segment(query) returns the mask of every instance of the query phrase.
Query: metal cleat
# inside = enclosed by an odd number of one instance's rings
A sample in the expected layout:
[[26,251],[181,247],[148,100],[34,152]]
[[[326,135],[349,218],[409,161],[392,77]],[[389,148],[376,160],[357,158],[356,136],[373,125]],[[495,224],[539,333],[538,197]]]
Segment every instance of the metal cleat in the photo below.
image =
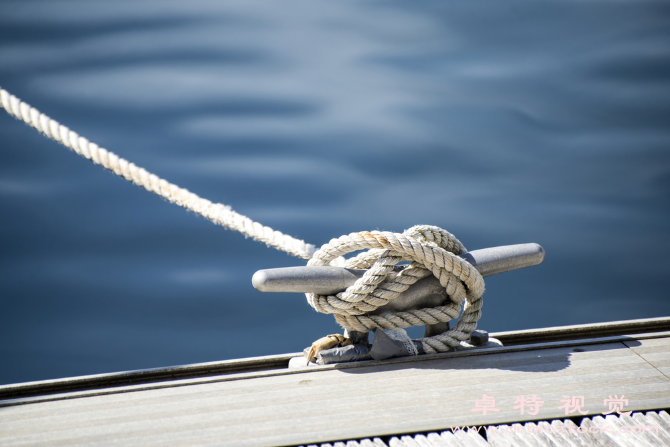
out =
[[[364,275],[365,271],[331,266],[302,266],[260,270],[252,276],[252,284],[258,290],[264,292],[315,293],[321,295],[334,295],[354,284],[356,280]],[[529,243],[474,250],[459,256],[474,266],[483,277],[537,265],[543,261],[545,256],[544,248],[535,243]],[[393,300],[371,312],[367,315],[379,315],[389,312],[397,312],[441,306],[449,302],[449,298],[437,278],[431,275],[419,280]],[[449,330],[449,322],[425,326],[425,337],[437,335]],[[353,339],[356,346],[367,344],[368,334],[355,332],[345,333],[345,337]],[[325,346],[320,349],[313,347],[309,355],[309,360],[321,358],[320,352],[324,354],[323,359],[333,357],[328,355],[329,350]],[[473,345],[483,345],[487,344],[485,333],[474,333],[471,341]],[[396,266],[395,273],[388,274],[388,279],[392,279],[404,266]],[[342,355],[347,352],[357,349],[352,346],[342,350]]]
[[[329,266],[300,266],[261,270],[257,271],[252,278],[252,285],[258,290],[264,292],[312,293],[323,295],[333,295],[346,289],[365,273],[365,270],[360,270]],[[545,254],[544,250],[538,243],[528,243],[475,250],[459,255],[471,264],[485,277],[505,272],[538,265],[544,260]],[[437,278],[429,277],[419,281],[402,294],[411,293],[412,289],[419,287],[421,282],[432,282],[425,279],[430,279],[440,287]],[[417,297],[426,293],[412,295]]]

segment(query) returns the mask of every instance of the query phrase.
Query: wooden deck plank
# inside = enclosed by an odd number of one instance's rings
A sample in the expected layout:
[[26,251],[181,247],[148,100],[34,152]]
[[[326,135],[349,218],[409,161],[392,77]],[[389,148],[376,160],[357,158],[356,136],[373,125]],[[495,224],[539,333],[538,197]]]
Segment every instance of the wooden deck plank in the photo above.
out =
[[[203,415],[192,415],[192,424],[194,429],[199,430],[206,427],[208,423],[208,420],[214,423],[217,423],[217,414],[209,413],[203,417]],[[311,420],[303,415],[305,414],[294,414],[290,413],[286,415],[289,421],[298,418],[303,421],[303,423],[311,424],[317,426],[316,423],[320,422],[317,417],[315,421],[309,421]],[[398,411],[398,409],[389,409],[388,415],[386,411],[382,412],[378,412],[378,416],[382,418],[382,419],[393,416],[394,412]],[[168,420],[163,424],[157,424],[160,425],[164,425],[164,429],[169,432],[173,432],[172,427],[173,420]],[[134,424],[125,424],[126,426],[118,430],[128,434],[134,431],[132,425]],[[245,421],[252,424],[244,430],[253,429],[253,423],[256,421],[250,421],[248,415],[241,415],[241,421]],[[441,407],[433,405],[434,406],[428,406],[427,411],[440,411]],[[91,426],[92,431],[100,435],[94,424],[93,426]],[[142,421],[132,421],[136,425],[142,426]],[[59,430],[72,428],[76,429],[78,427],[64,427],[60,426]],[[351,416],[355,419],[359,418],[362,415],[352,414]],[[281,427],[268,427],[271,432]],[[183,419],[178,422],[182,424],[189,422],[189,421]],[[111,432],[113,432],[117,429],[111,426]],[[411,413],[413,409],[411,408],[406,408]],[[655,390],[652,394],[653,395],[657,394]],[[322,425],[323,426],[317,428],[328,428]],[[258,422],[262,425],[263,421]],[[342,421],[346,423],[350,421]],[[154,428],[160,428],[159,426]]]
[[[587,352],[567,352],[563,349],[544,350],[534,354],[525,352],[507,354],[507,360],[496,362],[492,360],[471,362],[466,359],[452,359],[448,362],[417,362],[414,368],[404,368],[400,365],[385,365],[377,369],[361,368],[355,375],[346,370],[322,371],[318,374],[304,373],[294,375],[230,382],[226,385],[206,384],[168,389],[152,390],[126,395],[112,395],[105,397],[106,409],[125,407],[132,401],[134,407],[138,408],[144,405],[163,405],[177,399],[187,410],[189,404],[196,406],[208,406],[208,399],[215,399],[220,402],[221,397],[212,397],[212,393],[225,388],[225,399],[239,403],[259,398],[266,402],[272,398],[282,399],[287,397],[313,399],[315,395],[330,392],[334,386],[344,394],[372,392],[381,388],[383,392],[403,386],[409,392],[407,378],[411,377],[414,387],[426,387],[449,388],[454,394],[474,384],[494,386],[499,383],[534,380],[538,385],[544,384],[543,374],[550,371],[554,380],[570,381],[583,374],[593,375],[596,367],[599,374],[611,373],[615,379],[624,365],[649,370],[636,372],[640,378],[647,374],[653,374],[653,370],[627,349],[621,349],[621,344],[586,346]],[[97,400],[75,399],[58,404],[59,414],[76,413],[87,413],[99,407]],[[32,417],[53,414],[47,402],[39,405],[25,405],[17,408],[13,413],[17,417],[30,412]],[[466,372],[469,380],[467,384],[461,381]],[[566,368],[568,357],[571,369]],[[556,362],[555,358],[562,358],[563,362]],[[527,358],[519,363],[518,358]]]
[[[432,370],[430,375],[421,376],[418,369],[408,369],[386,370],[384,374],[372,371],[352,376],[340,370],[312,376],[303,374],[290,378],[256,379],[257,387],[252,389],[253,393],[234,393],[240,389],[231,389],[237,384],[231,383],[222,388],[215,385],[198,385],[193,387],[157,390],[107,397],[104,411],[111,412],[121,409],[141,415],[152,413],[151,407],[161,409],[166,404],[176,402],[186,411],[210,411],[212,406],[222,405],[231,410],[255,406],[261,403],[266,407],[286,405],[287,399],[294,403],[307,403],[314,400],[327,400],[335,387],[342,396],[354,395],[361,399],[398,390],[411,394],[420,393],[422,388],[429,388],[434,393],[446,392],[456,399],[463,394],[467,395],[473,385],[486,386],[488,390],[506,390],[519,387],[520,382],[526,387],[551,392],[554,385],[561,384],[566,387],[584,380],[599,382],[606,377],[613,381],[659,381],[655,370],[625,349],[618,349],[612,354],[627,353],[626,363],[620,355],[608,359],[601,359],[584,361],[576,360],[570,370],[562,369],[552,374],[552,382],[547,382],[543,376],[523,368],[524,374],[512,371],[484,368],[468,373],[468,381],[464,382],[461,362],[453,362],[450,369]],[[93,399],[76,399],[58,404],[48,403],[20,407],[10,416],[6,416],[6,421],[18,421],[30,413],[30,420],[53,415],[52,407],[57,406],[59,417],[67,414],[76,415],[80,421],[96,416],[96,411],[104,409]],[[536,356],[538,369],[544,369],[543,357]],[[628,364],[631,360],[636,363],[621,371],[621,365]],[[404,374],[387,380],[388,375]],[[583,357],[586,353],[572,353],[578,357]],[[126,408],[132,402],[132,408]]]
[[[12,423],[14,435],[30,433],[37,422],[43,431],[56,430],[89,426],[94,427],[103,422],[110,425],[131,420],[135,423],[164,420],[168,421],[174,416],[173,407],[177,406],[181,412],[202,420],[208,417],[223,418],[232,423],[243,424],[262,423],[277,411],[282,411],[287,417],[302,418],[308,417],[314,409],[322,410],[321,406],[311,405],[303,400],[288,404],[285,398],[280,400],[270,399],[266,402],[252,402],[230,405],[227,401],[215,402],[222,393],[218,393],[202,406],[185,406],[178,403],[168,406],[157,405],[149,407],[137,407],[131,403],[124,409],[103,409],[77,413],[69,413],[70,422],[64,421],[65,414],[60,412],[42,418],[5,419],[5,423]],[[359,407],[372,400],[388,408],[406,408],[435,406],[443,417],[456,417],[463,411],[468,412],[472,407],[472,401],[468,406],[461,403],[472,395],[463,391],[451,393],[446,389],[437,389],[430,397],[424,394],[411,398],[403,398],[399,403],[397,394],[390,396],[380,396],[373,393],[367,393],[352,399],[344,397],[338,399],[314,397],[333,411],[343,411],[352,406]],[[597,399],[596,404],[602,404],[602,392],[611,392],[611,386],[635,386],[636,394],[626,396],[643,400],[655,399],[659,393],[667,389],[666,383],[658,381],[656,377],[650,377],[651,382],[639,379],[634,381],[625,377],[617,381],[612,380],[606,388],[598,386],[602,380],[602,375],[590,381],[596,394],[585,394]],[[584,382],[569,385],[554,384],[562,390],[556,394],[549,386],[546,393],[538,393],[547,404],[559,406],[563,393],[577,393],[583,388]],[[498,404],[512,405],[519,387],[501,387],[496,390]],[[445,401],[455,402],[452,408],[439,410]]]
[[[258,364],[250,372],[226,372],[221,375],[208,375],[191,378],[178,378],[174,380],[162,380],[147,382],[143,379],[146,371],[153,375],[157,369],[134,371],[76,378],[56,379],[58,380],[0,386],[0,407],[103,395],[116,394],[166,388],[185,387],[197,384],[216,383],[224,381],[248,380],[252,378],[298,374],[301,370],[283,368],[258,371]],[[485,356],[491,353],[508,352],[538,351],[551,348],[613,343],[634,340],[665,338],[670,337],[670,332],[657,332],[653,333],[638,333],[634,335],[619,335],[583,340],[554,341],[490,349],[472,350],[434,354],[422,356],[422,359],[429,360]],[[380,367],[391,364],[414,364],[418,359],[410,357],[345,364],[326,365],[308,368],[309,372],[337,369],[354,369],[364,367]],[[119,384],[117,379],[120,375],[126,377],[138,377],[139,383]],[[74,383],[84,382],[89,387],[66,391],[61,390],[72,388],[68,385],[63,388],[59,385]],[[174,370],[191,370],[192,364],[178,367],[158,368],[168,374]],[[240,365],[247,364],[246,360],[234,361],[236,371]],[[275,364],[281,356],[270,356],[270,363]],[[225,362],[211,362],[216,365],[214,372],[219,371],[220,364]],[[201,371],[204,364],[194,365],[196,370]],[[252,363],[257,363],[261,360],[256,359]]]
[[665,338],[645,340],[633,340],[624,342],[624,344],[630,348],[634,352],[656,368],[661,373],[670,379],[670,336],[669,338]]
[[[115,442],[149,444],[194,445],[212,443],[236,445],[264,445],[317,442],[332,439],[352,439],[375,435],[443,429],[450,426],[499,423],[566,416],[559,408],[563,395],[583,395],[591,415],[604,410],[602,400],[611,394],[625,394],[634,410],[670,407],[670,381],[646,361],[644,357],[622,343],[579,346],[584,352],[575,352],[573,347],[491,354],[482,356],[447,358],[355,368],[308,371],[289,375],[260,377],[120,394],[115,394],[0,408],[0,445],[67,445]],[[538,416],[522,416],[513,407],[516,396],[538,394],[545,403]],[[476,400],[481,399],[484,392],[495,397],[499,413],[485,416],[472,412]],[[653,345],[655,355],[670,350],[670,343],[661,342]]]

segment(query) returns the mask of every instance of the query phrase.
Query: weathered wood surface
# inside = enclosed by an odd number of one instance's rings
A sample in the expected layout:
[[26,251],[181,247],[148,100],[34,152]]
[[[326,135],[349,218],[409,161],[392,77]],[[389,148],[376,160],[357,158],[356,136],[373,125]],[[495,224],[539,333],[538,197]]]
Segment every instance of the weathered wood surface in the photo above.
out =
[[[120,387],[131,387],[141,384],[148,384],[150,388],[160,387],[161,382],[181,380],[185,383],[195,383],[199,381],[191,379],[261,371],[275,371],[287,367],[291,357],[301,354],[294,353],[184,365],[102,374],[6,385],[0,386],[0,402],[32,396],[41,396],[81,391],[90,396],[90,390]],[[637,320],[631,320],[505,332],[494,333],[490,334],[503,342],[506,347],[519,346],[523,349],[527,349],[528,345],[540,343],[558,342],[567,347],[571,339],[582,343],[587,339],[598,339],[608,341],[626,340],[625,334],[646,334],[670,331],[670,316]]]
[[660,338],[658,339],[645,339],[628,342],[624,342],[628,347],[645,360],[656,368],[656,369],[670,379],[670,338]]
[[[670,339],[657,334],[652,337],[632,336],[622,341],[553,347],[549,343],[526,349],[503,348],[474,355],[440,355],[407,361],[382,362],[344,368],[320,368],[305,370],[239,374],[188,383],[184,381],[164,382],[159,388],[130,392],[132,388],[113,388],[109,393],[76,398],[77,392],[55,396],[53,401],[0,407],[0,445],[74,445],[119,443],[137,445],[288,445],[442,430],[455,426],[500,424],[566,417],[561,400],[566,396],[582,396],[590,416],[608,410],[603,401],[611,395],[624,395],[629,402],[626,410],[670,408],[670,380],[662,371],[668,366],[662,366],[670,351]],[[518,396],[535,394],[544,402],[538,415],[522,414],[514,406]],[[497,411],[486,415],[472,411],[483,394],[494,397]]]

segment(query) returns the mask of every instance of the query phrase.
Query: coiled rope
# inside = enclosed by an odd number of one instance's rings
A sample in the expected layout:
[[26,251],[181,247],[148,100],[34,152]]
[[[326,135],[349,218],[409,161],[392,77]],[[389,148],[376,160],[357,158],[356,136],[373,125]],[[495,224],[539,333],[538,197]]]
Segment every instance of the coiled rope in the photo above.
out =
[[[460,341],[467,340],[481,314],[484,280],[476,269],[457,255],[467,252],[465,247],[450,233],[438,227],[421,225],[410,228],[402,234],[378,231],[353,233],[332,240],[317,251],[315,246],[272,229],[232,210],[230,206],[212,202],[150,173],[90,141],[30,106],[5,90],[0,88],[0,105],[10,114],[85,158],[169,201],[202,216],[215,223],[264,243],[269,246],[309,261],[307,265],[333,265],[339,257],[353,251],[368,250],[346,261],[346,268],[367,269],[365,275],[344,291],[334,296],[307,294],[308,303],[318,312],[332,314],[341,326],[350,331],[369,331],[375,328],[390,329],[445,322],[458,317],[463,306],[463,314],[454,328],[437,336],[422,338],[425,352],[442,352],[458,346]],[[432,273],[438,278],[451,300],[448,305],[411,311],[387,313],[382,315],[364,315],[386,304],[419,280]],[[385,281],[387,275],[400,261],[411,261],[410,265],[404,269],[391,281]]]
[[[481,316],[482,296],[484,289],[484,281],[480,273],[470,264],[458,256],[467,251],[461,242],[449,232],[435,226],[419,225],[406,230],[403,234],[376,231],[353,233],[330,241],[315,253],[308,265],[329,265],[331,261],[349,252],[368,249],[359,255],[346,261],[345,268],[367,269],[366,273],[351,286],[335,296],[307,294],[308,303],[318,312],[334,314],[337,322],[347,330],[365,332],[376,328],[391,329],[446,322],[458,317],[463,304],[463,314],[454,328],[436,336],[422,338],[424,349],[427,353],[448,351],[469,338],[469,334],[476,329],[476,323]],[[380,315],[364,315],[386,304],[419,280],[431,274],[437,277],[451,300],[447,305],[402,312],[393,312]],[[386,281],[386,275],[392,272],[395,265],[403,260],[412,262],[391,281]]]

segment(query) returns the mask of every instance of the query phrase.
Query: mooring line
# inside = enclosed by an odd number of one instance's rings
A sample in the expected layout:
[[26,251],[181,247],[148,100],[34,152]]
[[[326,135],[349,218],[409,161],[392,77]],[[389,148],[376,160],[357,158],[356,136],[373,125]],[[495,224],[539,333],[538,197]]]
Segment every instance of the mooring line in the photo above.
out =
[[[459,346],[460,342],[468,339],[481,315],[484,282],[477,269],[456,255],[466,252],[465,247],[450,233],[438,227],[421,225],[413,227],[402,234],[376,231],[353,233],[332,240],[317,251],[315,246],[272,229],[232,210],[230,206],[212,202],[164,180],[88,140],[0,88],[0,104],[8,113],[81,156],[146,189],[215,223],[236,231],[284,252],[310,261],[309,265],[330,265],[344,262],[342,255],[353,251],[369,250],[346,261],[345,267],[369,269],[367,273],[352,286],[334,296],[307,295],[308,302],[317,312],[334,314],[337,322],[348,331],[368,331],[374,328],[395,329],[418,325],[447,322],[458,316],[463,305],[463,314],[454,328],[438,335],[421,339],[425,352],[444,352]],[[375,317],[366,314],[393,299],[419,279],[431,273],[438,278],[452,302],[447,305],[404,312],[390,312]],[[389,283],[383,281],[394,265],[404,260],[413,262],[409,268]]]
[[206,218],[214,223],[239,232],[248,237],[264,243],[269,246],[306,260],[311,258],[317,247],[297,239],[254,221],[248,217],[233,211],[231,207],[220,203],[214,203],[159,177],[103,148],[83,137],[12,95],[0,88],[0,104],[9,114],[21,120],[46,136],[70,149],[79,155],[144,188],[171,202],[187,209]]

